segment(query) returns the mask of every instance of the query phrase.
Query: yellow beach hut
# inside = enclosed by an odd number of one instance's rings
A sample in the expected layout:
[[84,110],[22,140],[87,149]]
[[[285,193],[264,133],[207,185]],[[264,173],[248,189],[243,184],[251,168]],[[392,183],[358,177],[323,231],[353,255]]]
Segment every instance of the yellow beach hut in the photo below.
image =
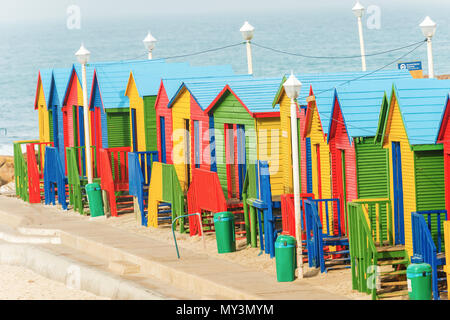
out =
[[440,120],[445,107],[446,98],[450,89],[450,81],[446,80],[422,79],[413,80],[398,80],[394,82],[390,100],[383,103],[376,138],[376,142],[381,144],[383,148],[388,148],[390,172],[390,199],[394,210],[394,237],[396,244],[404,244],[409,256],[413,256],[411,217],[412,212],[427,210],[445,210],[445,193],[443,146],[435,143],[438,133]]

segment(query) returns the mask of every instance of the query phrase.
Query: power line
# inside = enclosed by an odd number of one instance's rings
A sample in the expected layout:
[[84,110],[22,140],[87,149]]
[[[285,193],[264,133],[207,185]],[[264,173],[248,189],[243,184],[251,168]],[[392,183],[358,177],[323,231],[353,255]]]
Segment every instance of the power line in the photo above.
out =
[[[307,55],[300,53],[293,53],[265,46],[255,43],[252,42],[253,45],[260,48],[272,51],[277,53],[306,58],[317,59],[344,59],[361,58],[362,55],[340,56],[317,56]],[[401,47],[396,48],[384,51],[369,54],[365,54],[366,58],[368,56],[373,56],[380,55],[408,48],[416,45],[420,43],[426,42],[426,39],[415,43]]]
[[[245,44],[245,42],[239,42],[241,43],[237,43],[220,47],[216,48],[208,49],[196,52],[179,55],[162,57],[155,59],[156,60],[165,60],[181,58],[189,57],[207,53],[218,51],[234,47]],[[124,62],[131,61],[141,58],[144,56],[147,56],[147,53],[141,55],[131,59],[125,59],[120,61],[120,62]],[[142,62],[146,62],[149,60],[144,60],[146,61],[141,61]]]
[[209,49],[201,51],[194,53],[187,54],[174,56],[163,57],[162,59],[173,59],[186,57],[198,55],[206,53],[213,52],[234,47],[245,44],[245,42],[241,42],[239,43],[233,44],[217,48]]
[[[375,73],[387,67],[408,55],[413,52],[425,43],[426,42],[420,42],[417,46],[408,52],[404,54],[400,57],[389,63],[375,70],[363,75],[350,80],[345,81],[331,88],[330,88],[320,91],[316,94],[313,96],[317,96],[324,93],[335,89],[335,88],[351,82],[356,81]],[[368,129],[361,127],[355,126],[348,123],[345,123],[335,118],[334,119],[332,115],[329,116],[325,115],[321,115],[321,118],[322,117],[329,120],[330,121],[335,121],[338,123],[344,124],[347,126],[364,131],[365,131],[372,134],[372,133],[373,132]],[[307,108],[311,108],[308,105]],[[305,98],[307,97],[302,97]]]
[[[416,50],[421,46],[425,44],[426,43],[421,41],[418,45],[411,50],[399,57],[385,65],[379,68],[367,73],[352,79],[344,81],[345,82],[340,83],[333,87],[320,91],[316,94],[313,94],[316,96],[334,89],[334,88],[347,84],[351,82],[356,81],[373,74],[380,71],[393,64],[402,59]],[[301,97],[305,99],[308,98],[306,97],[308,96]]]

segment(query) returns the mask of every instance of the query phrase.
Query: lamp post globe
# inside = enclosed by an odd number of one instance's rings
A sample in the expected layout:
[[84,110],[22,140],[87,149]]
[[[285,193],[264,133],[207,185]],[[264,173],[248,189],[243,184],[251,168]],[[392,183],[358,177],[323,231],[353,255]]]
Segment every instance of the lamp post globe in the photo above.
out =
[[283,85],[284,88],[287,96],[292,100],[294,100],[298,98],[302,85],[302,83],[297,79],[293,73],[291,73],[291,74],[288,79],[287,79]]
[[428,16],[422,21],[423,22],[419,25],[422,31],[423,35],[427,38],[431,38],[434,36],[436,29],[437,26],[435,22]]
[[80,48],[75,54],[79,63],[83,65],[86,65],[88,62],[90,58],[90,53],[85,47],[83,43]]
[[352,10],[354,14],[357,18],[361,18],[363,16],[365,8],[362,5],[358,0],[357,2],[352,9]]
[[240,31],[244,40],[246,41],[250,41],[253,37],[255,28],[247,21],[246,20],[244,24],[240,29]]

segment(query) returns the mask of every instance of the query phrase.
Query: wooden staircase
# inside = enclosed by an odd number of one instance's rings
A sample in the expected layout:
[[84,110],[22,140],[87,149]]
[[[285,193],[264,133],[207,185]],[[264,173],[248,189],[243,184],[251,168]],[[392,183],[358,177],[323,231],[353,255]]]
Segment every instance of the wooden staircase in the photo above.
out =
[[347,204],[348,214],[349,238],[352,274],[352,288],[360,292],[364,292],[371,295],[373,300],[382,299],[397,299],[408,295],[406,272],[407,267],[410,263],[409,257],[404,245],[395,245],[392,233],[392,212],[389,200],[383,199],[365,199],[351,202]]
[[385,299],[396,298],[408,295],[408,292],[406,276],[406,269],[409,264],[409,259],[406,251],[403,245],[391,246],[377,246],[377,266],[379,267],[378,282],[376,293],[376,299]]

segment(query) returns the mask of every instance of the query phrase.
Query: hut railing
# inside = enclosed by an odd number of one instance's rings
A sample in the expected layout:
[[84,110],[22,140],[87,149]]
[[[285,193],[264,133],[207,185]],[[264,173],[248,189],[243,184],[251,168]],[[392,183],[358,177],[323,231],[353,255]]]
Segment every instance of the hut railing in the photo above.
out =
[[372,299],[376,300],[376,286],[369,286],[369,271],[373,266],[377,266],[377,250],[372,235],[372,231],[369,227],[367,216],[368,216],[367,208],[363,203],[353,202],[347,203],[349,247],[351,260],[352,282],[352,289],[372,295]]
[[[446,263],[444,267],[444,272],[446,272],[447,282],[447,288],[450,288],[450,267],[448,262],[450,262],[450,250],[446,250],[445,253],[445,259]],[[444,221],[444,240],[445,246],[446,248],[450,248],[450,221],[446,220],[448,221]]]
[[100,164],[101,188],[107,192],[109,202],[112,216],[117,216],[116,191],[129,191],[128,168],[128,158],[127,153],[131,151],[131,147],[121,147],[119,148],[115,148],[101,149],[99,163]]
[[41,142],[37,143],[31,143],[26,145],[27,151],[27,160],[28,178],[29,200],[30,203],[40,203],[43,198],[44,194],[44,190],[43,185],[41,187],[41,180],[43,183],[44,167],[44,162],[45,150],[46,146],[53,147],[53,142]]
[[[439,300],[439,295],[438,284],[439,283],[437,266],[445,264],[442,257],[443,250],[442,239],[443,241],[442,223],[446,220],[447,210],[429,210],[427,211],[412,212],[411,214],[413,246],[413,256],[410,260],[414,263],[422,263],[422,262],[430,264],[432,268],[432,284],[433,296],[435,300]],[[433,226],[433,220],[437,220],[435,226]]]
[[14,151],[14,169],[15,183],[16,195],[24,201],[29,202],[28,181],[28,170],[26,160],[24,156],[24,153],[22,149],[23,146],[32,143],[39,143],[39,140],[29,140],[25,141],[15,141],[13,145]]
[[65,211],[67,208],[67,196],[66,191],[67,179],[64,173],[64,168],[57,149],[53,147],[46,147],[45,157],[44,178],[45,204],[47,205],[51,204],[55,205],[55,199],[56,193],[58,198],[58,202],[62,207]]
[[201,235],[205,232],[214,232],[213,214],[219,212],[227,211],[227,206],[225,197],[217,174],[218,173],[198,168],[192,170],[192,181],[187,193],[188,211],[189,214],[199,213],[201,215],[202,223],[194,216],[189,216],[189,227],[190,235]]
[[146,225],[145,216],[147,208],[146,204],[148,203],[148,188],[150,184],[153,163],[158,161],[158,151],[148,151],[146,152],[128,152],[128,166],[129,188],[129,193],[137,198],[140,211],[141,211],[142,225]]
[[[87,178],[86,157],[86,146],[80,146],[78,147],[68,147],[65,149],[75,154],[76,162],[72,162],[72,165],[75,165],[79,176],[82,178]],[[91,146],[91,157],[93,177],[99,177],[99,170],[97,162],[97,157],[96,146]]]
[[367,223],[370,228],[372,237],[376,245],[382,246],[387,245],[391,246],[394,244],[392,207],[389,199],[356,199],[351,202],[359,204],[365,208]]

